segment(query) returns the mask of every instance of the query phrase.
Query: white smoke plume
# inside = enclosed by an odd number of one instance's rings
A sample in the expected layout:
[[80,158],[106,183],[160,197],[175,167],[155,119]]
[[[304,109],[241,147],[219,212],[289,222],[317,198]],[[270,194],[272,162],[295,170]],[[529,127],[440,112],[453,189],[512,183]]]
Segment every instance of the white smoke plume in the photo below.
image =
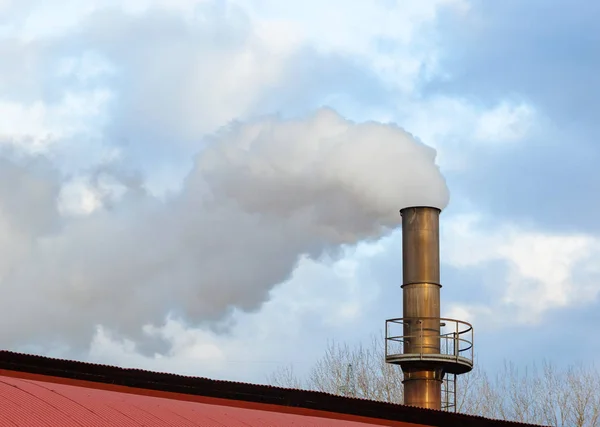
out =
[[128,189],[122,198],[85,216],[62,217],[57,202],[62,184],[59,175],[41,163],[24,164],[4,161],[0,165],[0,280],[4,296],[0,300],[0,315],[4,324],[0,336],[3,347],[35,342],[59,341],[78,348],[89,344],[97,324],[133,339],[141,339],[143,325],[162,323],[169,313],[191,322],[213,324],[227,318],[231,310],[256,311],[269,297],[269,290],[288,278],[302,255],[317,257],[346,245],[381,237],[400,223],[399,209],[417,204],[444,208],[449,198],[445,182],[435,163],[435,151],[396,126],[373,123],[354,123],[325,108],[302,120],[282,120],[272,117],[246,124],[233,124],[213,135],[197,159],[180,192],[164,200],[153,198],[140,185],[123,182]]

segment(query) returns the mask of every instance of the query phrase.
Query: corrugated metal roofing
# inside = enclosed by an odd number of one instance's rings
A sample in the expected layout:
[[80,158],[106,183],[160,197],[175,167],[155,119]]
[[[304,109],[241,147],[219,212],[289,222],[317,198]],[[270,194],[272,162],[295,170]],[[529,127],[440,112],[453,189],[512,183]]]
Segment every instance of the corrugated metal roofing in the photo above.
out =
[[110,425],[128,427],[140,426],[155,427],[171,426],[176,427],[224,427],[267,427],[294,426],[319,427],[323,426],[340,427],[344,426],[353,427],[373,426],[374,424],[260,410],[161,398],[157,397],[125,393],[17,378],[0,376],[0,426],[25,426],[98,427]]
[[[0,425],[128,425],[156,425],[245,426],[291,426],[360,425],[410,426],[515,427],[532,425],[522,423],[489,419],[478,416],[452,413],[381,402],[337,396],[320,392],[225,381],[101,365],[4,351],[0,351],[0,419]],[[96,424],[73,421],[74,413],[94,414],[97,418]],[[154,411],[156,407],[174,417],[169,423],[161,422]],[[49,423],[50,416],[68,418],[72,424]],[[26,409],[32,401],[41,406],[30,414]],[[109,422],[104,420],[111,416],[118,416],[127,421]],[[208,419],[190,420],[184,413],[202,416]],[[59,400],[44,401],[40,393]],[[178,412],[182,404],[186,408],[183,413]],[[232,414],[243,417],[237,420]],[[20,418],[25,424],[16,423]],[[61,390],[71,390],[68,394]]]

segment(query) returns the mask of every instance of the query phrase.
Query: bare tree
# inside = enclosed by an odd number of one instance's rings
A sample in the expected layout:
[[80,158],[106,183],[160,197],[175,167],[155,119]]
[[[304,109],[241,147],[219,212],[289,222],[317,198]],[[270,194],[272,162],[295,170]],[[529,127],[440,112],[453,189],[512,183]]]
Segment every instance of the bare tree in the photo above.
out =
[[401,403],[403,399],[402,392],[402,373],[400,369],[385,362],[383,340],[379,337],[372,336],[370,345],[366,346],[361,344],[354,347],[344,344],[330,342],[323,357],[316,362],[306,379],[302,381],[295,376],[291,367],[283,367],[271,374],[268,379],[271,384],[279,386],[309,389],[335,394],[396,403]]
[[290,388],[299,389],[311,388],[305,386],[305,384],[297,376],[294,371],[293,366],[289,365],[278,368],[275,372],[274,372],[268,376],[268,382],[274,386]]
[[580,427],[600,425],[600,373],[593,367],[586,367],[582,365],[572,366],[560,372],[550,364],[545,363],[541,386],[542,391],[540,404],[544,409],[544,423],[559,426],[571,426]]
[[457,385],[456,389],[457,395],[457,412],[466,413],[489,413],[494,409],[488,404],[496,399],[495,392],[485,372],[481,369],[476,364],[474,370],[469,374],[457,377]]
[[[539,368],[535,365],[519,368],[516,364],[507,362],[493,377],[477,366],[471,373],[459,377],[457,387],[457,411],[465,413],[493,418],[560,427],[587,427],[600,426],[600,373],[592,366],[578,365],[560,369],[546,361]],[[280,368],[268,378],[273,385],[316,390],[341,395],[347,395],[374,400],[396,403],[402,403],[402,372],[399,367],[385,363],[383,338],[374,336],[369,344],[352,346],[330,342],[323,357],[318,360],[304,380],[298,378],[291,367]]]

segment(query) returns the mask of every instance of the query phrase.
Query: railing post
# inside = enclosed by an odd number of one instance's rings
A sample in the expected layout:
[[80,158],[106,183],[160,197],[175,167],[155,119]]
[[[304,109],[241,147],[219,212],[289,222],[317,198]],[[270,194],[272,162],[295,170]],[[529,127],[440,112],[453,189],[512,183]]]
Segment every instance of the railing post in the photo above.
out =
[[457,321],[455,322],[456,326],[456,330],[454,346],[454,351],[457,362],[458,361],[459,349],[459,336],[458,332],[459,328],[459,322]]
[[471,360],[473,360],[474,356],[474,333],[472,325],[470,330],[471,340],[470,338],[471,344]]
[[388,355],[388,339],[389,335],[388,330],[388,322],[386,319],[385,326],[385,355],[386,359]]

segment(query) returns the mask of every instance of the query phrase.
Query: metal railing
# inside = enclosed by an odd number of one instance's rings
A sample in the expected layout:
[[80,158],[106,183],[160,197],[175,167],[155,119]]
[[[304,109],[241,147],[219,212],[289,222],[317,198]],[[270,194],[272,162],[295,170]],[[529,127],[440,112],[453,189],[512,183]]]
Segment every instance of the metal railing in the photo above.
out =
[[[402,318],[390,319],[386,321],[386,339],[385,350],[386,358],[403,355],[418,355],[422,358],[428,356],[441,355],[447,358],[455,358],[457,362],[466,360],[472,363],[473,359],[473,328],[471,324],[456,319],[444,318],[423,317],[419,318]],[[436,326],[439,321],[439,330]],[[396,333],[399,329],[402,333]],[[406,335],[406,331],[411,332]],[[432,323],[435,327],[431,328]]]

